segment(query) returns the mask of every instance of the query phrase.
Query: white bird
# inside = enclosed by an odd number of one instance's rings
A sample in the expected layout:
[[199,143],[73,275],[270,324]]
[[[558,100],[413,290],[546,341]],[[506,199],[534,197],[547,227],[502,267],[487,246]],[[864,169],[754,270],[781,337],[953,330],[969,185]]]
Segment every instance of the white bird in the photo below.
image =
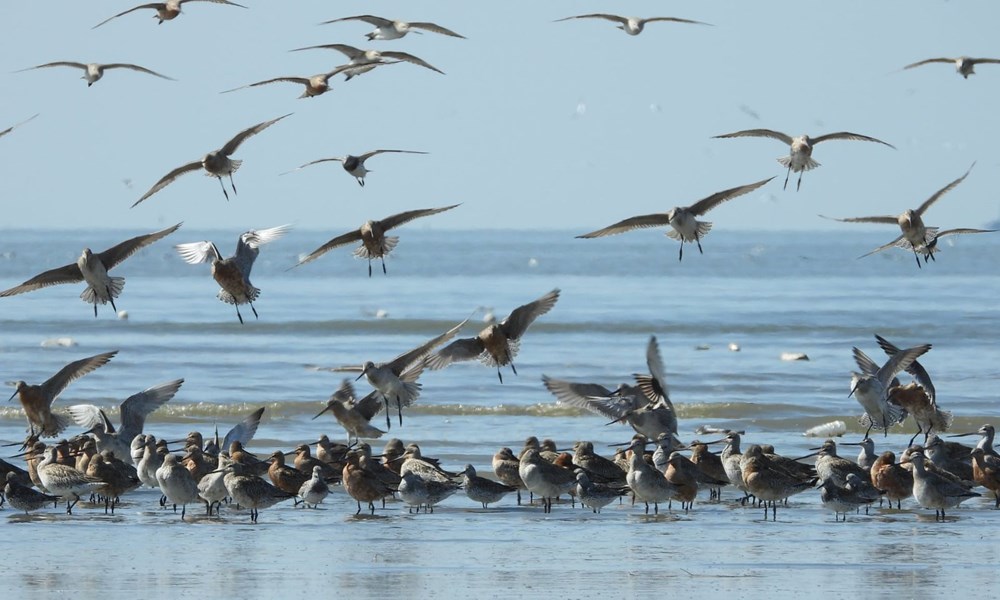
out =
[[221,287],[217,297],[222,301],[235,306],[238,318],[242,325],[243,320],[238,308],[239,304],[249,304],[255,317],[259,318],[253,304],[260,294],[260,289],[253,286],[249,279],[253,265],[259,253],[259,246],[275,241],[280,238],[291,228],[289,224],[266,229],[248,231],[242,234],[238,240],[235,255],[224,259],[215,244],[210,241],[194,242],[176,245],[175,248],[186,263],[195,264],[211,261],[212,265],[211,272],[213,277]]
[[167,454],[164,458],[162,465],[155,472],[155,476],[161,490],[166,497],[168,503],[173,505],[176,512],[176,505],[180,504],[182,508],[181,520],[186,516],[186,505],[195,502],[199,499],[199,490],[198,485],[191,473],[184,465],[179,462],[177,456],[173,454]]
[[700,241],[712,228],[711,222],[697,220],[696,217],[701,216],[726,201],[744,195],[761,187],[773,179],[773,177],[752,184],[741,186],[718,192],[686,207],[674,207],[668,212],[637,216],[626,219],[602,229],[578,236],[577,238],[587,239],[614,235],[640,228],[648,228],[668,225],[672,228],[666,232],[667,237],[680,241],[679,261],[683,256],[683,243],[692,242],[697,244],[700,253],[703,253]]
[[219,181],[225,196],[228,201],[228,194],[222,181],[223,175],[228,175],[235,196],[236,188],[231,175],[241,167],[242,160],[230,159],[230,155],[234,153],[244,141],[290,115],[290,113],[274,119],[257,124],[239,133],[225,144],[222,148],[208,153],[202,159],[188,163],[173,170],[164,176],[148,191],[131,206],[134,207],[171,183],[178,177],[183,174],[195,171],[201,168],[205,170],[207,175],[216,177]]
[[323,469],[320,465],[313,466],[312,477],[300,487],[298,494],[302,499],[302,503],[307,507],[311,504],[313,508],[317,508],[318,504],[322,502],[330,492],[329,487],[323,478],[322,473]]
[[344,170],[356,179],[359,185],[365,187],[365,177],[367,173],[372,172],[366,168],[365,163],[368,159],[376,155],[384,153],[399,153],[420,154],[425,155],[429,153],[418,151],[387,149],[378,149],[359,155],[349,155],[338,157],[324,158],[311,161],[284,173],[282,175],[303,169],[309,166],[325,162],[341,162]]
[[[409,53],[397,51],[380,51],[372,49],[365,50],[344,44],[325,44],[298,48],[290,51],[294,52],[315,49],[326,49],[338,51],[347,57],[352,65],[363,66],[386,64],[388,59],[407,62],[444,74],[444,72],[423,60]],[[345,81],[361,73],[347,72]]]
[[16,72],[21,72],[45,68],[62,66],[83,69],[84,71],[82,78],[86,80],[89,87],[102,78],[106,70],[111,69],[128,69],[152,75],[161,78],[174,81],[174,79],[138,65],[126,63],[112,63],[108,64],[92,63],[84,63],[68,61],[56,61],[20,70]]
[[381,65],[394,63],[380,62],[361,66],[351,64],[341,65],[328,72],[314,75],[309,77],[291,76],[278,77],[226,90],[220,93],[228,93],[243,89],[281,82],[297,83],[306,86],[304,91],[298,98],[309,98],[321,95],[331,90],[329,79],[337,74],[345,72],[357,72],[361,70],[365,72]]
[[712,24],[692,20],[673,17],[652,17],[648,18],[628,17],[611,14],[601,13],[595,13],[593,14],[585,14],[558,19],[553,22],[559,22],[578,19],[601,19],[619,23],[617,27],[629,35],[636,36],[642,33],[646,24],[653,22],[672,22],[689,24],[710,25]]
[[144,4],[128,9],[109,18],[94,26],[93,30],[116,18],[135,11],[145,9],[152,9],[156,11],[154,18],[158,18],[158,24],[162,24],[165,21],[174,19],[181,14],[181,7],[184,3],[197,1],[210,2],[229,5],[244,8],[248,7],[227,0],[167,0],[166,2],[160,3],[150,3]]
[[319,24],[328,24],[346,21],[362,21],[373,25],[377,28],[365,36],[369,41],[378,40],[391,40],[401,38],[412,31],[421,32],[415,30],[424,30],[449,36],[465,39],[462,35],[431,22],[412,22],[396,21],[372,15],[358,15],[356,16],[346,17],[325,21]]
[[715,136],[713,138],[757,137],[766,137],[778,140],[790,146],[790,152],[789,156],[777,158],[778,162],[788,169],[783,189],[787,188],[788,178],[792,171],[799,173],[799,177],[796,190],[800,189],[802,173],[820,166],[820,164],[811,158],[813,147],[820,142],[832,140],[844,140],[865,141],[879,143],[895,149],[895,147],[881,140],[871,137],[849,132],[839,132],[822,135],[814,138],[804,135],[794,138],[788,135],[777,131],[766,129],[751,129]]
[[907,411],[897,404],[889,402],[889,390],[897,373],[908,368],[914,360],[931,349],[930,343],[903,350],[889,357],[885,364],[880,367],[862,351],[855,346],[852,350],[857,364],[862,373],[852,373],[851,392],[866,412],[859,420],[862,426],[867,426],[866,438],[873,427],[887,433],[888,428],[903,421],[907,415]]
[[957,73],[961,75],[966,79],[970,75],[975,73],[974,68],[976,64],[1000,64],[1000,59],[986,58],[973,58],[963,56],[956,58],[935,58],[923,60],[903,67],[904,70],[932,63],[953,63]]

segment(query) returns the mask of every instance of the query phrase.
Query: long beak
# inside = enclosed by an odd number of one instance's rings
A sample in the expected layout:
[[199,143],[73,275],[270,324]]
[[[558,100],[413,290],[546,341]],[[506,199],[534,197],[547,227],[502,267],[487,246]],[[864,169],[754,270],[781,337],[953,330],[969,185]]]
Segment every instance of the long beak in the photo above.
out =
[[855,392],[860,383],[861,380],[859,379],[852,388],[850,393],[849,393],[848,397],[852,396]]
[[981,434],[977,431],[975,432],[971,432],[959,434],[955,434],[947,436],[945,437],[952,438],[966,437],[969,436],[979,435]]
[[715,441],[702,442],[703,444],[708,445],[712,445],[726,442],[727,444],[728,440],[727,438],[720,438],[722,439],[714,440]]
[[819,454],[819,452],[813,452],[813,453],[800,457],[793,459],[793,460],[797,461],[802,460],[815,456]]
[[[865,442],[852,443],[844,442],[840,442],[839,446],[861,446],[865,444]],[[817,450],[819,449],[815,449],[813,450]]]
[[314,420],[329,410],[330,410],[330,406],[329,405],[312,418],[312,420]]
[[355,381],[359,381],[363,376],[364,378],[365,373],[363,370],[359,375],[355,380]]
[[12,401],[15,396],[17,396],[18,392],[16,389],[15,391],[9,399],[8,402]]
[[[620,447],[631,446],[635,440],[629,440],[631,441],[621,443],[609,444],[608,447]],[[646,440],[645,445],[648,445],[655,442],[650,440]]]

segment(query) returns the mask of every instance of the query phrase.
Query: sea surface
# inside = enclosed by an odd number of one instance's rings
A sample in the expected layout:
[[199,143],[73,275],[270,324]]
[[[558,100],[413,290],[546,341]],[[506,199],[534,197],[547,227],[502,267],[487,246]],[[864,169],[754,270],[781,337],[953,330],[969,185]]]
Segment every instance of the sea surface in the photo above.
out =
[[[0,381],[40,383],[74,359],[118,349],[110,364],[72,383],[53,405],[58,410],[82,402],[110,409],[132,394],[178,377],[186,380],[176,398],[148,419],[146,431],[175,440],[192,430],[224,431],[261,405],[267,411],[250,449],[264,455],[318,438],[347,439],[329,413],[312,420],[344,377],[312,368],[386,361],[469,318],[461,336],[475,336],[488,312],[499,318],[557,287],[562,295],[552,311],[538,319],[523,338],[514,373],[469,362],[422,374],[423,394],[386,435],[412,442],[453,470],[469,463],[489,475],[492,454],[505,445],[519,450],[526,436],[555,439],[560,448],[591,439],[600,452],[632,436],[631,428],[556,402],[541,384],[541,375],[613,386],[645,371],[645,349],[651,335],[658,338],[684,442],[702,425],[746,430],[743,443],[773,443],[781,454],[800,457],[823,440],[801,435],[810,427],[840,419],[848,425],[844,442],[861,440],[860,405],[849,396],[854,345],[881,363],[875,332],[904,347],[930,342],[934,347],[921,361],[934,379],[941,407],[955,414],[954,433],[996,422],[999,358],[1000,237],[988,234],[945,239],[936,261],[918,268],[912,254],[896,249],[857,259],[899,234],[894,230],[780,233],[715,231],[703,241],[704,255],[689,243],[678,262],[678,243],[653,230],[582,241],[569,231],[445,231],[402,227],[399,246],[382,267],[352,257],[348,246],[291,271],[298,258],[340,232],[295,231],[262,249],[251,278],[263,293],[240,325],[233,307],[218,301],[208,265],[186,265],[171,247],[176,243],[213,239],[225,255],[233,250],[238,232],[182,229],[112,270],[127,281],[116,307],[128,317],[79,301],[82,284],[62,285],[0,300]],[[900,512],[877,508],[837,524],[813,491],[795,497],[769,523],[728,489],[719,503],[700,498],[690,513],[674,508],[648,517],[641,506],[610,505],[599,515],[560,503],[548,516],[509,497],[487,510],[458,494],[427,514],[412,515],[399,503],[357,517],[355,502],[336,488],[319,510],[303,510],[286,503],[261,512],[259,525],[250,526],[248,513],[225,507],[221,518],[208,518],[191,506],[188,523],[159,507],[152,489],[129,494],[114,518],[81,502],[72,516],[50,508],[26,517],[5,506],[0,512],[0,543],[10,549],[3,562],[19,597],[126,596],[138,585],[156,597],[339,594],[352,597],[509,597],[514,589],[523,595],[632,597],[662,591],[772,597],[806,593],[866,594],[874,590],[910,597],[940,596],[955,590],[996,589],[998,511],[987,497],[966,502],[943,523],[910,500]],[[0,243],[0,289],[7,289],[47,269],[73,262],[85,245],[98,252],[144,231],[7,231]],[[0,444],[24,438],[25,419],[16,401],[0,405]],[[909,421],[876,438],[876,449],[900,452],[917,428]],[[804,353],[809,360],[782,361],[782,353]]]

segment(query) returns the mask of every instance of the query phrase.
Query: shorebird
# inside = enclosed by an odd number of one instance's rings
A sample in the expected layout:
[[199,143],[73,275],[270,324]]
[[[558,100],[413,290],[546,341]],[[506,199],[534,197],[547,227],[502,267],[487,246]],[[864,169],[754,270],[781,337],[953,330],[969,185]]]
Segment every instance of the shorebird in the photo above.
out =
[[225,468],[224,484],[230,496],[238,505],[250,509],[252,523],[257,523],[260,509],[268,508],[282,501],[293,497],[294,493],[285,492],[254,475],[251,475],[247,467],[239,463],[234,462]]
[[493,456],[492,463],[492,469],[497,478],[500,482],[516,489],[517,495],[517,504],[521,505],[521,490],[527,489],[519,473],[519,460],[508,447],[503,447]]
[[915,452],[909,455],[909,461],[913,466],[913,497],[922,508],[935,508],[935,516],[937,521],[945,521],[945,509],[955,507],[968,498],[981,496],[981,494],[969,491],[964,487],[947,479],[941,475],[927,470],[925,466],[925,455],[921,452]]
[[52,67],[71,67],[85,70],[82,79],[86,79],[88,88],[104,76],[106,70],[113,69],[127,69],[148,74],[164,79],[174,81],[174,79],[138,65],[127,63],[111,63],[107,64],[93,63],[84,63],[69,61],[55,61],[20,70],[18,72],[33,70]]
[[302,498],[303,505],[308,508],[310,503],[314,509],[326,498],[329,493],[329,487],[324,480],[322,467],[318,466],[314,466],[312,470],[312,475],[310,479],[303,484],[298,491],[298,495]]
[[[349,59],[351,64],[357,66],[366,66],[383,64],[387,63],[387,59],[407,62],[444,74],[444,72],[423,60],[409,53],[397,51],[380,51],[371,49],[365,50],[344,44],[328,44],[304,47],[291,50],[293,52],[315,49],[325,49],[334,50],[342,53]],[[347,73],[345,80],[352,78],[355,73]]]
[[113,310],[118,312],[113,299],[119,296],[126,280],[122,277],[112,277],[107,272],[143,248],[176,231],[182,223],[178,224],[160,231],[134,237],[118,244],[100,253],[94,253],[86,247],[75,263],[46,271],[10,289],[0,292],[0,297],[12,296],[54,285],[84,281],[88,284],[80,296],[82,300],[94,305],[94,315],[97,316],[97,305],[111,303]]
[[[365,163],[368,159],[376,155],[384,153],[405,153],[427,155],[427,152],[418,151],[387,149],[378,149],[357,156],[351,155],[318,159],[304,164],[290,171],[285,171],[282,175],[303,169],[309,166],[325,162],[341,162],[343,168],[347,173],[356,178],[359,185],[365,187],[365,176],[372,171],[366,168]],[[439,211],[448,209],[438,209]]]
[[971,456],[973,460],[972,464],[974,480],[978,484],[988,489],[994,493],[995,499],[995,508],[1000,508],[1000,457],[993,455],[987,455],[982,448],[977,447],[973,449]]
[[37,113],[27,119],[0,131],[0,138],[12,132],[16,128],[29,122],[41,114]]
[[956,58],[935,58],[923,60],[903,67],[903,70],[909,69],[928,64],[935,63],[953,63],[957,73],[961,75],[966,79],[970,75],[975,73],[974,68],[976,64],[1000,64],[1000,59],[986,58],[973,58],[963,56]]
[[947,447],[943,439],[932,433],[928,437],[923,449],[924,456],[936,467],[953,475],[966,487],[971,488],[975,484],[973,465],[971,458],[971,450],[966,451],[956,454],[953,448]]
[[458,491],[460,484],[456,482],[424,479],[414,472],[406,472],[402,474],[398,489],[401,500],[406,504],[410,512],[418,513],[422,506],[425,513],[429,511],[433,513],[434,506]]
[[199,494],[198,483],[187,469],[179,461],[176,455],[168,454],[164,458],[163,464],[156,470],[155,476],[162,492],[166,497],[168,503],[172,504],[176,513],[176,504],[182,504],[181,520],[185,518],[187,504],[199,501]]
[[865,437],[861,442],[853,443],[841,442],[841,446],[859,446],[861,449],[858,455],[857,464],[860,468],[869,473],[874,463],[878,457],[875,453],[874,448],[874,442],[870,437]]
[[431,22],[407,22],[387,19],[371,15],[359,15],[339,18],[322,22],[321,25],[347,21],[362,21],[373,25],[377,28],[365,36],[369,41],[380,40],[391,40],[403,37],[412,31],[423,33],[415,30],[424,30],[453,37],[465,39],[462,35]]
[[120,404],[120,427],[116,430],[104,410],[94,405],[86,404],[73,405],[68,408],[69,412],[76,424],[87,429],[96,441],[96,450],[100,452],[108,448],[115,454],[131,461],[130,446],[133,439],[142,432],[146,417],[172,399],[184,382],[182,378],[152,387],[132,395]]
[[626,471],[611,460],[595,453],[593,443],[589,441],[580,441],[575,444],[572,461],[575,466],[585,471],[595,482],[612,484],[622,488],[626,483]]
[[641,34],[646,24],[653,22],[671,22],[689,24],[708,25],[712,24],[692,20],[673,17],[652,17],[648,18],[628,17],[602,13],[596,13],[573,16],[555,20],[554,22],[559,22],[578,19],[601,19],[618,23],[617,27],[632,37]]
[[575,469],[576,483],[576,495],[579,499],[581,504],[591,508],[594,513],[600,513],[602,508],[624,495],[628,493],[628,488],[602,484],[592,482],[584,469]]
[[70,363],[40,385],[30,385],[22,380],[7,383],[16,388],[9,401],[18,396],[29,424],[29,436],[54,437],[64,430],[69,420],[63,416],[53,414],[51,410],[52,403],[70,383],[106,364],[117,354],[117,350],[81,359]]
[[218,511],[221,507],[222,503],[230,495],[225,486],[224,478],[226,474],[226,468],[233,463],[225,452],[218,457],[218,462],[217,469],[209,472],[203,476],[198,481],[198,485],[199,495],[206,505],[207,511],[207,515],[211,517],[214,505],[215,513],[218,517]]
[[570,491],[576,484],[576,478],[573,471],[555,465],[543,459],[540,455],[538,450],[529,449],[520,457],[519,466],[519,474],[527,489],[533,494],[539,495],[543,503],[543,512],[550,513],[552,508],[552,501],[559,496]]
[[657,213],[632,217],[599,230],[578,236],[577,238],[587,239],[614,235],[640,228],[656,227],[669,225],[671,229],[666,234],[669,238],[680,241],[679,261],[683,256],[683,243],[692,242],[697,244],[700,253],[702,253],[701,238],[708,234],[713,223],[696,219],[726,201],[744,195],[761,187],[773,179],[773,177],[755,183],[725,190],[711,195],[689,206],[673,208],[665,213]]
[[[220,92],[227,93],[243,89],[281,82],[297,83],[305,86],[305,90],[298,98],[309,98],[321,95],[331,90],[329,79],[342,72],[357,71],[359,67],[353,64],[339,65],[331,71],[307,77],[291,76],[278,77],[253,83]],[[376,66],[390,63],[374,63],[364,66],[365,70],[370,70]]]
[[200,168],[205,170],[206,174],[217,178],[227,201],[229,200],[228,193],[222,181],[223,176],[228,175],[234,194],[237,193],[233,179],[232,174],[240,168],[242,160],[231,159],[230,155],[234,153],[244,141],[290,115],[290,113],[277,118],[257,124],[240,132],[219,149],[208,153],[202,159],[191,162],[176,168],[164,176],[138,200],[132,206],[133,208],[174,181],[178,176],[191,172],[196,171]]
[[484,329],[475,337],[456,340],[428,357],[427,364],[432,370],[442,369],[454,362],[477,359],[487,366],[495,366],[501,385],[503,381],[500,368],[509,364],[515,376],[517,372],[513,360],[519,349],[521,338],[531,324],[540,316],[550,311],[559,297],[560,291],[558,287],[534,301],[514,309],[507,318],[498,324],[492,324]]
[[388,231],[407,223],[415,219],[443,212],[459,206],[459,204],[444,207],[412,210],[396,214],[381,220],[368,220],[357,229],[333,238],[301,259],[293,268],[303,265],[316,259],[335,248],[357,242],[362,242],[353,252],[354,257],[368,259],[368,273],[370,278],[372,274],[371,261],[376,258],[381,260],[383,273],[387,274],[384,258],[395,248],[399,240],[398,236],[386,236]]
[[53,446],[45,450],[45,457],[37,466],[38,476],[44,488],[53,495],[60,497],[67,501],[67,513],[71,513],[73,507],[80,499],[81,494],[89,494],[98,490],[104,484],[100,480],[90,477],[74,468],[60,464],[56,462],[56,450]]
[[467,319],[458,325],[415,348],[399,355],[390,361],[382,363],[367,361],[359,367],[354,366],[336,367],[328,370],[336,372],[359,372],[358,380],[364,377],[379,392],[385,404],[387,429],[391,427],[389,412],[389,399],[395,399],[400,425],[402,424],[402,407],[411,405],[419,396],[421,387],[416,380],[422,372],[425,364],[425,357],[437,346],[453,338],[467,321]]
[[360,400],[355,400],[355,394],[353,386],[349,379],[345,379],[338,390],[330,397],[325,408],[312,419],[317,418],[327,411],[331,412],[339,424],[347,431],[349,445],[352,437],[357,441],[361,438],[376,439],[381,437],[385,432],[370,424],[371,419],[381,411],[383,406],[377,390],[370,393]]
[[747,449],[740,466],[744,485],[747,491],[760,501],[765,507],[765,522],[769,507],[772,513],[772,520],[776,520],[776,503],[811,488],[816,484],[817,478],[806,479],[789,473],[782,469],[775,467],[764,455],[759,445],[751,445]]
[[357,501],[358,507],[356,514],[361,514],[361,502],[366,501],[372,515],[375,510],[374,502],[392,494],[396,491],[396,487],[388,485],[374,473],[363,468],[360,464],[360,454],[356,452],[350,452],[347,456],[347,462],[343,468],[342,477],[342,484],[349,495]]
[[[918,361],[914,360],[904,370],[914,378],[914,382],[906,385],[893,387],[889,391],[889,401],[902,407],[911,414],[919,429],[910,440],[907,446],[912,445],[917,436],[921,433],[925,433],[925,444],[931,432],[945,432],[950,429],[952,421],[952,413],[939,409],[936,403],[936,391],[928,373]],[[902,351],[890,342],[876,334],[877,343],[889,357],[897,354]]]
[[93,30],[116,18],[135,11],[145,9],[152,9],[156,11],[154,18],[158,19],[158,24],[176,18],[181,12],[181,8],[184,3],[198,1],[212,2],[219,4],[225,4],[243,8],[247,7],[228,0],[168,0],[163,3],[150,3],[144,4],[128,9],[109,18],[94,26]]
[[275,241],[280,238],[291,228],[289,224],[266,229],[248,231],[240,235],[234,255],[224,259],[215,244],[210,241],[193,242],[175,245],[175,248],[186,263],[195,264],[212,261],[211,272],[213,277],[221,287],[217,295],[221,301],[235,306],[239,322],[244,323],[238,307],[242,304],[249,304],[255,318],[259,318],[253,304],[260,294],[260,289],[253,286],[249,279],[252,267],[259,253],[259,246]]
[[3,490],[3,495],[7,502],[14,508],[18,510],[22,510],[27,514],[31,511],[38,510],[51,503],[55,505],[60,500],[59,496],[50,495],[33,489],[19,480],[15,473],[7,473]]
[[913,476],[911,471],[895,462],[895,454],[889,450],[881,454],[873,464],[870,473],[871,482],[874,487],[885,492],[886,497],[889,501],[889,508],[893,507],[891,502],[896,501],[897,510],[901,508],[901,500],[912,496],[913,490]]
[[798,460],[812,456],[817,456],[815,463],[815,472],[821,481],[830,481],[838,487],[845,487],[848,475],[853,474],[864,479],[869,478],[869,473],[862,467],[846,458],[838,456],[836,442],[828,438],[821,447],[811,448],[815,453],[802,457]]
[[993,229],[959,228],[954,228],[937,232],[921,250],[925,264],[932,260],[936,261],[933,255],[939,251],[938,244],[940,238],[956,235],[972,234],[979,233],[991,233],[999,230]]
[[482,477],[477,475],[476,470],[472,464],[467,464],[461,473],[463,476],[463,487],[468,497],[472,500],[481,504],[484,509],[488,508],[488,504],[500,501],[506,494],[517,491],[516,487],[503,483]]
[[[966,437],[980,434],[981,438],[975,446],[985,451],[985,455],[1000,456],[994,448],[995,427],[990,424],[985,424],[976,431],[948,436],[949,438]],[[971,454],[971,449],[969,453]]]
[[721,457],[709,451],[707,444],[696,440],[688,443],[688,447],[692,452],[690,460],[700,470],[707,476],[724,483],[710,488],[710,499],[721,499],[721,491],[723,486],[731,484],[722,461]]
[[311,479],[311,471],[307,473],[285,464],[285,455],[282,451],[278,450],[272,453],[268,462],[270,463],[267,471],[272,483],[279,489],[293,495],[297,495],[300,488]]
[[715,136],[713,138],[757,137],[766,137],[776,139],[790,146],[790,154],[786,157],[779,157],[777,161],[788,169],[783,189],[787,188],[788,179],[792,171],[799,173],[799,178],[796,188],[797,192],[801,185],[802,173],[820,166],[820,164],[811,158],[813,147],[820,142],[832,140],[844,140],[865,141],[879,143],[895,149],[895,147],[881,140],[871,137],[849,132],[839,132],[822,135],[812,138],[808,135],[793,137],[777,131],[766,129],[751,129]]
[[889,402],[889,390],[897,373],[905,369],[917,358],[931,349],[930,343],[903,350],[892,356],[880,367],[862,351],[856,347],[852,348],[855,360],[862,373],[852,373],[851,391],[849,395],[853,395],[865,410],[865,414],[858,420],[862,426],[867,426],[865,438],[873,428],[884,431],[886,436],[889,427],[903,421],[907,415],[906,410],[897,404]]
[[868,506],[881,495],[878,490],[855,474],[850,472],[844,485],[839,485],[832,479],[823,480],[820,487],[821,493],[821,501],[824,507],[835,512],[835,521],[840,520],[839,516],[843,513],[845,523],[848,511],[855,510],[862,506]]
[[629,448],[631,454],[629,458],[629,470],[627,474],[627,484],[637,499],[645,502],[647,515],[649,511],[649,502],[654,504],[654,514],[658,514],[658,504],[669,500],[676,491],[676,486],[668,481],[662,474],[643,459],[644,444],[641,440],[635,439]]

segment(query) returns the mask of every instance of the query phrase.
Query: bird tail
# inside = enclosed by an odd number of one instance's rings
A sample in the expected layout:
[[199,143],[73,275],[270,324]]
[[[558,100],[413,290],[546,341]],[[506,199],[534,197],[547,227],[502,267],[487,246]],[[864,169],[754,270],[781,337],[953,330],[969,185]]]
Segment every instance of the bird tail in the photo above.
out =
[[[804,166],[799,170],[804,171],[808,171],[820,166],[821,165],[810,157],[806,159]],[[786,168],[791,168],[791,156],[783,156],[776,159],[780,164]]]
[[[239,302],[234,295],[224,289],[220,289],[217,295],[218,298],[225,303],[234,305],[244,303],[246,302]],[[248,285],[248,289],[246,295],[246,300],[250,302],[256,301],[259,296],[261,290],[251,285]]]
[[[80,298],[85,302],[92,304],[107,304],[109,299],[104,290],[99,291],[88,285],[80,295]],[[124,277],[111,277],[109,289],[110,293],[110,298],[117,298],[122,292],[125,282]]]

